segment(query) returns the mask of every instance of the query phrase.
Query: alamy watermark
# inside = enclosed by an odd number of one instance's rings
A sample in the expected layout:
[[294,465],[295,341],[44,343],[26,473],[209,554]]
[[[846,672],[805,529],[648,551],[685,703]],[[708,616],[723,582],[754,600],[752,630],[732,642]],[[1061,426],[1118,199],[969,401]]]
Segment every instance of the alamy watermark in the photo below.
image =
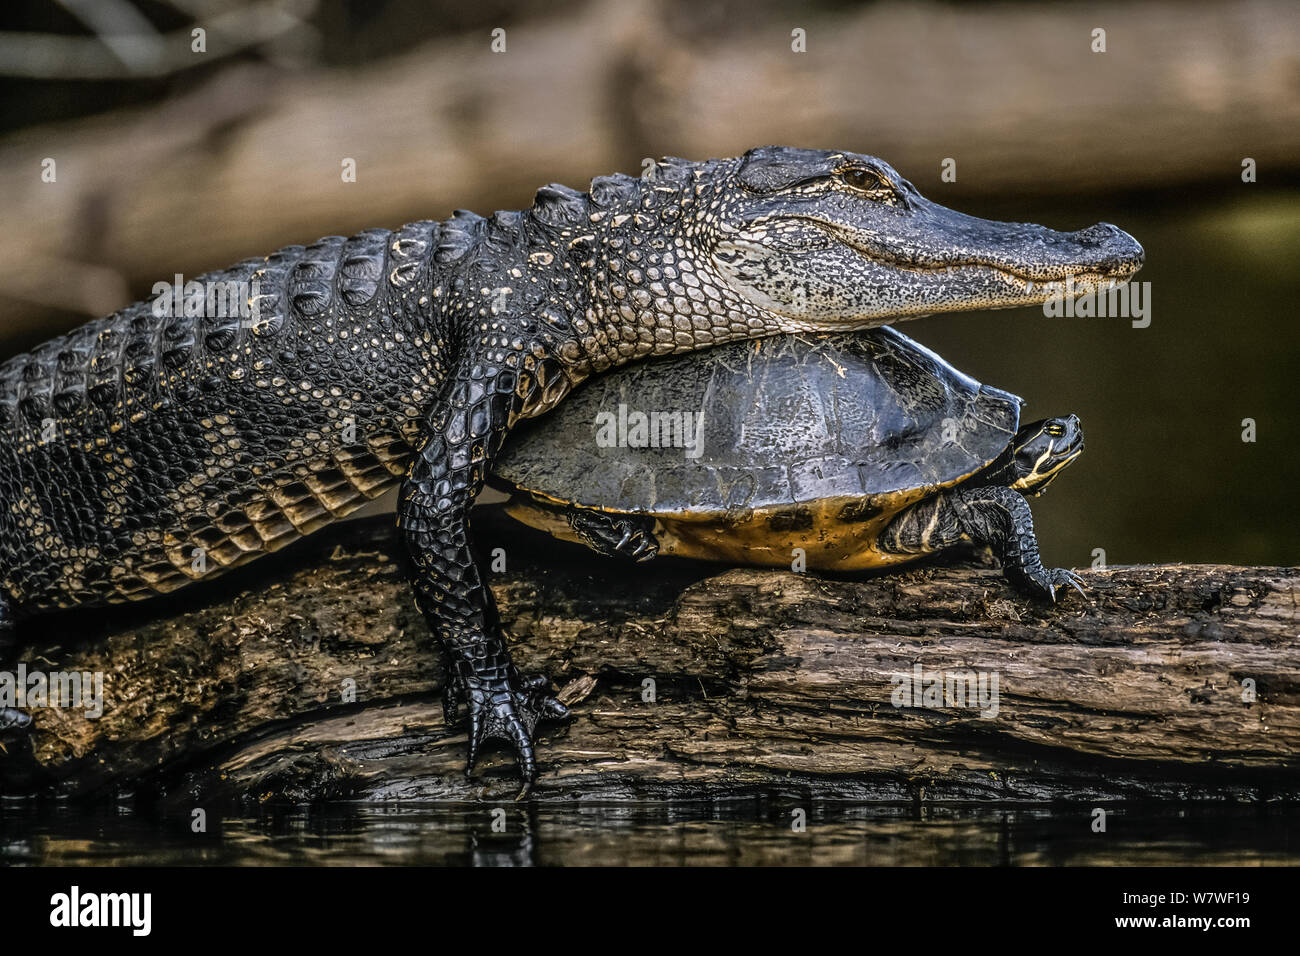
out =
[[1052,318],[1064,318],[1117,317],[1130,318],[1133,328],[1147,328],[1151,322],[1151,282],[1111,282],[1082,284],[1092,290],[1082,293],[1078,292],[1073,277],[1067,277],[1058,287],[1057,291],[1043,302],[1043,315]]
[[18,663],[16,671],[0,671],[0,706],[21,710],[48,708],[83,710],[87,719],[98,719],[104,713],[103,672],[78,671],[66,672],[47,672],[39,670],[28,670],[25,663]]
[[56,893],[50,897],[51,910],[49,920],[51,926],[57,928],[129,928],[136,937],[149,936],[151,931],[152,894],[147,892],[83,892],[78,885],[72,885],[67,893]]
[[595,418],[596,444],[602,448],[622,447],[639,448],[683,448],[687,458],[696,459],[703,453],[703,434],[704,412],[664,411],[646,412],[629,408],[621,402],[617,412],[607,411],[598,412]]
[[173,282],[159,281],[153,285],[152,313],[158,318],[179,317],[223,318],[232,317],[248,320],[249,324],[256,324],[259,318],[259,280],[191,281],[186,282],[182,274],[175,274]]
[[999,674],[995,671],[959,670],[955,671],[935,670],[926,671],[918,662],[910,672],[896,673],[889,679],[894,688],[891,694],[891,702],[895,708],[940,709],[966,709],[977,710],[982,718],[995,718],[999,711]]

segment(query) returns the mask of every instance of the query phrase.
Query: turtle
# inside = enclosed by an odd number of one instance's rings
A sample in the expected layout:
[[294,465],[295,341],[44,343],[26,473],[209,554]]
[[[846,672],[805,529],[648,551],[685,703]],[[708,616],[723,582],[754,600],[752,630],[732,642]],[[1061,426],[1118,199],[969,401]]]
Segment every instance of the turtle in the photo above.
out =
[[630,365],[583,385],[560,408],[513,433],[494,468],[492,484],[509,495],[505,511],[526,524],[604,554],[644,561],[659,555],[742,564],[847,572],[891,567],[965,542],[991,547],[1011,585],[1031,597],[1054,601],[1067,586],[1084,593],[1073,571],[1043,567],[1027,498],[1041,494],[1084,449],[1080,420],[1073,414],[1020,425],[1023,398],[980,383],[889,325],[862,332],[815,336],[791,335],[720,345],[704,352]]

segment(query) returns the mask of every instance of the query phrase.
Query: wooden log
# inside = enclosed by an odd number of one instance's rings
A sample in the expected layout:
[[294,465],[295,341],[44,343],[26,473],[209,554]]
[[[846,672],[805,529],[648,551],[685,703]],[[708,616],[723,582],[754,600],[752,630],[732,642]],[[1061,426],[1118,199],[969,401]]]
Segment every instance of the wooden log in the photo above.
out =
[[[1020,801],[1157,797],[1262,800],[1300,796],[1300,670],[1296,648],[1300,569],[1173,565],[1083,571],[1090,595],[1050,607],[1020,598],[989,565],[931,565],[881,576],[843,578],[666,561],[637,566],[606,560],[516,526],[494,509],[478,509],[474,527],[484,550],[503,546],[507,569],[492,581],[520,668],[548,674],[574,709],[569,724],[542,726],[538,799],[693,797],[779,791],[858,799]],[[37,708],[32,738],[0,761],[0,784],[7,791],[168,793],[173,800],[509,799],[517,788],[507,751],[490,752],[475,778],[464,777],[465,732],[445,726],[436,699],[442,668],[407,587],[391,517],[331,529],[278,556],[157,604],[29,621],[20,657],[29,669],[104,672],[106,710],[97,720],[70,709]],[[968,670],[997,680],[997,711],[895,699],[920,666],[923,678]]]

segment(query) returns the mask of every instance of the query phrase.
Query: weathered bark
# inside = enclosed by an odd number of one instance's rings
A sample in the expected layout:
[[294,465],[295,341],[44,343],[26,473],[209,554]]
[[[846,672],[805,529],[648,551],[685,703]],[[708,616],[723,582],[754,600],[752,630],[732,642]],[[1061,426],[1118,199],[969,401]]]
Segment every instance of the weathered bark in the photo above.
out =
[[[628,566],[550,541],[481,508],[475,523],[485,549],[506,544],[508,567],[493,583],[521,668],[544,671],[564,688],[575,717],[541,734],[539,798],[677,796],[784,790],[853,798],[1027,800],[1055,798],[1214,797],[1265,799],[1300,795],[1300,656],[1296,651],[1300,570],[1181,565],[1084,571],[1090,597],[1045,607],[1019,598],[991,567],[924,567],[867,579],[840,580],[776,571],[670,563]],[[438,659],[406,587],[390,518],[347,525],[296,551],[154,607],[29,622],[22,658],[30,669],[104,671],[106,710],[98,720],[70,710],[38,708],[30,754],[16,749],[0,765],[6,790],[23,790],[54,779],[65,793],[159,788],[177,797],[432,799],[512,796],[516,787],[506,751],[493,752],[474,779],[464,777],[465,733],[445,727],[434,693],[440,686]],[[1000,703],[995,716],[958,708],[894,707],[892,676],[923,669],[996,673]],[[341,702],[346,680],[356,681],[356,703]],[[656,701],[643,701],[644,681],[654,680]],[[1242,699],[1249,678],[1257,697]]]

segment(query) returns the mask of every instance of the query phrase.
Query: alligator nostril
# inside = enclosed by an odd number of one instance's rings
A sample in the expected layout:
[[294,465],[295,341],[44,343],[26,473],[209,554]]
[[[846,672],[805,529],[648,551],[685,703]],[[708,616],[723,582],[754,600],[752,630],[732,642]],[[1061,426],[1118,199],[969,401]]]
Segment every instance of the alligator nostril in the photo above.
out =
[[1076,239],[1084,244],[1100,246],[1112,242],[1119,230],[1107,223],[1098,223],[1074,233]]
[[1131,235],[1113,224],[1102,222],[1081,231],[1077,234],[1085,243],[1101,250],[1107,263],[1122,266],[1140,267],[1144,261],[1144,249]]

